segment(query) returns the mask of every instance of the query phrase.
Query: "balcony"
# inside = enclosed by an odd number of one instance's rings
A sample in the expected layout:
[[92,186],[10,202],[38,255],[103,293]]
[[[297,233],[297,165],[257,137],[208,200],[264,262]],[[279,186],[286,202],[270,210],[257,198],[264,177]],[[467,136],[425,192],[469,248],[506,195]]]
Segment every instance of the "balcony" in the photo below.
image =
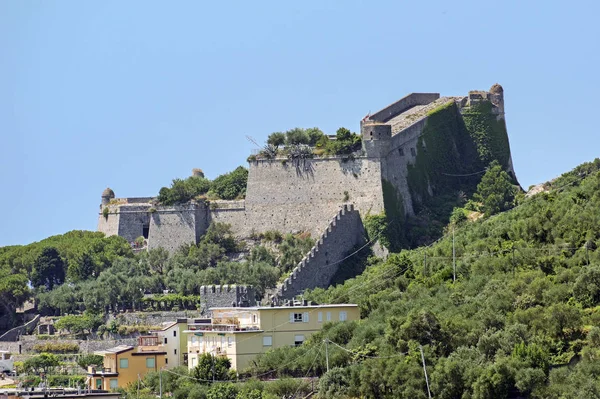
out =
[[188,332],[229,332],[252,331],[260,331],[259,326],[240,326],[236,324],[213,324],[197,323],[192,324],[188,324]]
[[88,366],[88,374],[90,374],[94,376],[103,376],[108,375],[115,376],[119,374],[116,371],[111,368],[104,367],[100,367]]

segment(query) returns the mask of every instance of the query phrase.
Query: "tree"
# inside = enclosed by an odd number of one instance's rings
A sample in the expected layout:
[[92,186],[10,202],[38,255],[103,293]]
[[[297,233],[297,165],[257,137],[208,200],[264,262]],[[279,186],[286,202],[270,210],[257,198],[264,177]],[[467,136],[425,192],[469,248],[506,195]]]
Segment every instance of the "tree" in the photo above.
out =
[[592,266],[592,267],[584,269],[577,279],[573,288],[574,297],[586,307],[592,307],[600,303],[600,267],[596,266]]
[[83,355],[78,358],[77,363],[82,368],[87,370],[88,366],[102,366],[103,364],[103,356],[99,355],[91,354],[85,354],[87,355]]
[[275,132],[271,134],[270,134],[267,140],[267,143],[277,148],[284,145],[286,140],[286,135],[283,133],[279,132]]
[[220,198],[226,200],[232,200],[241,197],[245,197],[248,177],[248,170],[241,166],[240,166],[233,171],[219,176],[212,182],[211,191],[215,193]]
[[36,356],[30,358],[25,361],[23,367],[26,372],[39,373],[50,373],[60,364],[59,359],[56,355],[48,353],[41,353],[40,355]]
[[33,266],[31,281],[33,286],[36,287],[44,286],[47,290],[51,290],[54,286],[61,285],[65,279],[65,266],[63,261],[59,254],[58,250],[54,247],[45,247],[37,258]]
[[309,141],[308,145],[314,146],[324,137],[326,136],[324,134],[319,128],[315,127],[314,128],[310,128],[305,130],[306,134],[308,135]]
[[310,139],[308,135],[304,129],[299,128],[296,128],[286,131],[286,145],[291,146],[289,145],[309,144]]
[[512,184],[510,176],[505,172],[497,161],[492,161],[477,187],[477,191],[474,195],[474,199],[482,203],[481,210],[488,216],[510,209],[514,206],[514,200],[518,189]]
[[68,269],[67,273],[69,278],[72,282],[76,282],[85,280],[94,275],[96,271],[96,265],[93,258],[91,254],[87,252],[83,252],[73,261],[69,263]]
[[192,377],[204,384],[213,380],[220,381],[228,380],[228,376],[231,365],[230,360],[226,357],[221,356],[217,357],[212,355],[209,353],[204,353],[198,357],[198,364],[191,372]]

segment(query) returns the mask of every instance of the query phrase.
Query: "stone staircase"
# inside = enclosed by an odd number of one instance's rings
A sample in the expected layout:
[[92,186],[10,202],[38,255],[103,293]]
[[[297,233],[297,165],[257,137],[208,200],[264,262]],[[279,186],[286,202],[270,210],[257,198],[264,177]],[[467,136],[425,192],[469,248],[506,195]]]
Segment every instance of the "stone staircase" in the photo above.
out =
[[338,270],[344,258],[357,246],[365,242],[365,234],[363,225],[358,211],[354,209],[354,204],[344,204],[329,224],[310,251],[277,289],[277,293],[271,299],[275,301],[286,299],[291,299],[300,294],[305,290],[319,287],[324,288],[328,287],[331,280]]

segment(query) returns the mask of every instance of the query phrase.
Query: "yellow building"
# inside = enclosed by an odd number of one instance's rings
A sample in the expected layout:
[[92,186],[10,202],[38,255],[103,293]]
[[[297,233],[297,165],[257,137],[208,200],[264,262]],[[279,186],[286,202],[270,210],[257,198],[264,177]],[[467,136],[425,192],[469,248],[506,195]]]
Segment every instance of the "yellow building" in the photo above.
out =
[[88,386],[93,389],[97,389],[112,390],[118,388],[124,388],[129,384],[137,381],[145,376],[149,372],[156,371],[165,367],[166,353],[157,336],[146,336],[138,338],[138,347],[122,345],[102,351],[94,352],[103,356],[103,368],[88,367]]
[[338,304],[336,305],[307,305],[260,307],[224,307],[211,309],[213,316],[210,323],[188,323],[187,337],[188,367],[192,369],[197,366],[199,357],[204,353],[208,353],[218,356],[226,356],[230,359],[232,368],[241,371],[248,367],[258,354],[284,346],[295,346],[300,345],[311,335],[321,329],[324,323],[336,321],[358,320],[361,315],[357,304]]

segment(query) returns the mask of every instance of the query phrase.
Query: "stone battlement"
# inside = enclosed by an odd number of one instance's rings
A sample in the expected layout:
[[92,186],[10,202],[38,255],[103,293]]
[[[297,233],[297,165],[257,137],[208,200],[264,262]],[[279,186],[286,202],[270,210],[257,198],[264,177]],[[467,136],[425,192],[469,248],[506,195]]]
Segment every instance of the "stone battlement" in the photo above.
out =
[[352,204],[344,204],[306,256],[298,264],[280,286],[276,295],[277,299],[292,299],[306,289],[319,288],[326,288],[338,270],[345,256],[357,246],[365,242],[365,235],[360,216]]

